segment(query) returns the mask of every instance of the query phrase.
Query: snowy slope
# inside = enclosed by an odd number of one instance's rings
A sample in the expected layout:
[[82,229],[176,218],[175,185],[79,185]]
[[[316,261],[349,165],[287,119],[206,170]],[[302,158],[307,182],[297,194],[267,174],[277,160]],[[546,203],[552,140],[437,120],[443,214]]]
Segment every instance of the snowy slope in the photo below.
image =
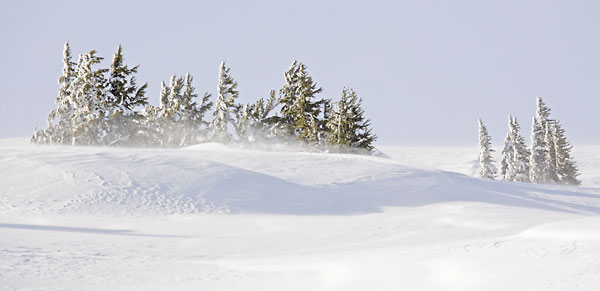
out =
[[597,168],[600,152],[590,146],[583,163],[576,152],[585,186],[577,187],[484,181],[458,173],[438,170],[453,166],[468,175],[473,154],[465,149],[427,149],[382,147],[389,158],[349,155],[236,149],[217,144],[205,144],[182,149],[137,149],[34,146],[23,140],[0,140],[0,290],[7,290],[341,290],[567,290],[595,290],[600,278],[600,192]]

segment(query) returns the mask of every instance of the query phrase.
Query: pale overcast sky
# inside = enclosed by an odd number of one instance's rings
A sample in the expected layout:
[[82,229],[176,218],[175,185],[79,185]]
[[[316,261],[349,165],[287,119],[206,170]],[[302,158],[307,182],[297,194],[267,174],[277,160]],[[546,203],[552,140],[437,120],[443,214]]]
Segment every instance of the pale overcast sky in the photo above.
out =
[[138,80],[149,83],[148,95],[151,102],[157,105],[161,79],[167,81],[172,74],[192,73],[199,92],[216,92],[218,67],[221,60],[226,60],[238,82],[242,101],[252,101],[283,85],[283,73],[295,59],[305,63],[317,84],[324,88],[322,97],[337,99],[343,86],[353,87],[365,101],[366,114],[371,119],[380,144],[445,146],[450,145],[477,145],[477,117],[481,117],[488,126],[495,144],[501,144],[507,132],[507,114],[517,115],[527,138],[535,108],[535,96],[542,96],[552,110],[552,117],[561,120],[573,145],[600,144],[600,1],[322,1],[123,1],[3,1],[0,13],[0,137],[31,136],[35,122],[44,127],[58,90],[57,80],[61,73],[62,47],[68,40],[75,55],[95,48],[107,66],[117,46],[123,44],[127,65],[140,64]]

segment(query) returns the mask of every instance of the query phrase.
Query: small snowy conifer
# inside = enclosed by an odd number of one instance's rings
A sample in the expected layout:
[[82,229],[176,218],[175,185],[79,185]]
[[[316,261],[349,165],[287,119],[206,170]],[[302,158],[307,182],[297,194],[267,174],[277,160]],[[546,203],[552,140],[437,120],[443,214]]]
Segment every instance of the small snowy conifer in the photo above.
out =
[[145,94],[147,87],[147,83],[138,88],[134,74],[137,73],[139,65],[131,68],[124,64],[124,59],[121,45],[119,45],[117,51],[114,55],[109,72],[109,88],[108,101],[111,107],[122,112],[125,115],[130,114],[133,109],[138,106],[143,106],[148,103]]
[[324,126],[324,121],[320,119],[321,107],[326,100],[313,101],[317,94],[322,92],[322,88],[318,87],[313,81],[304,64],[294,61],[290,67],[284,74],[287,83],[280,89],[281,98],[279,103],[283,105],[281,109],[281,116],[278,121],[280,127],[284,132],[291,133],[299,139],[308,143],[318,143],[321,131]]
[[340,101],[336,102],[330,111],[326,125],[328,130],[327,135],[327,139],[329,143],[340,146],[340,149],[347,150],[350,148],[358,148],[370,151],[374,148],[372,144],[376,138],[370,127],[370,120],[364,117],[364,110],[361,105],[362,99],[358,97],[355,91],[351,89],[343,88]]
[[555,140],[556,150],[556,156],[557,172],[559,179],[559,183],[563,184],[574,185],[580,185],[581,181],[577,178],[579,174],[579,169],[575,166],[575,162],[571,155],[572,146],[570,144],[566,139],[565,132],[561,125],[559,121],[555,121],[553,128],[553,135]]
[[501,153],[503,157],[501,163],[501,176],[503,180],[510,181],[514,180],[513,160],[514,162],[514,145],[513,136],[511,130],[510,130],[512,122],[512,116],[508,115],[509,127],[509,131],[506,136],[504,143],[504,147]]
[[494,151],[491,147],[491,138],[489,134],[487,129],[480,118],[478,119],[479,131],[479,155],[480,169],[479,174],[480,178],[485,179],[494,179],[496,175],[497,170],[493,163],[492,152]]
[[240,93],[237,90],[237,83],[229,73],[230,69],[226,67],[224,60],[220,66],[218,87],[217,88],[217,97],[215,105],[215,110],[213,114],[214,117],[211,126],[213,133],[213,139],[220,142],[228,142],[232,140],[232,136],[228,129],[228,124],[235,122],[232,117],[236,114],[237,108],[235,101]]

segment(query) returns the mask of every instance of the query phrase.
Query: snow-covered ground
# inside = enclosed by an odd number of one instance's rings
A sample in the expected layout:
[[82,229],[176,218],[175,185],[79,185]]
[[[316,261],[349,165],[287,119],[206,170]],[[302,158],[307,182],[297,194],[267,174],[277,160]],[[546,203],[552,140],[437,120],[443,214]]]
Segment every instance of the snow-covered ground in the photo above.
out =
[[182,149],[138,149],[35,146],[22,139],[0,139],[0,290],[597,290],[600,282],[600,147],[575,148],[574,154],[582,173],[583,186],[577,187],[484,181],[471,177],[476,172],[476,148],[415,148],[379,147],[389,158],[351,155],[234,149],[217,144],[205,144]]

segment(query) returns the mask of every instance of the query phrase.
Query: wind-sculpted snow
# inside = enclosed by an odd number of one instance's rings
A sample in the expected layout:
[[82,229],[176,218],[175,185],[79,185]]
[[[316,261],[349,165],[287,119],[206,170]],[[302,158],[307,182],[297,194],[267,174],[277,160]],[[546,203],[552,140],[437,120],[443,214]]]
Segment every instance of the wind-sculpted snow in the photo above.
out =
[[324,153],[272,152],[228,148],[219,144],[206,144],[183,149],[129,149],[39,146],[5,147],[0,155],[2,166],[0,170],[0,190],[3,194],[0,203],[0,211],[23,213],[73,213],[127,215],[155,215],[159,214],[232,212],[239,213],[320,214],[353,214],[379,212],[386,207],[411,207],[453,201],[480,202],[580,213],[600,213],[600,197],[592,190],[574,187],[544,186],[481,180],[450,172],[410,168],[387,158]]
[[341,290],[345,291],[380,290],[597,290],[600,279],[600,182],[600,155],[597,146],[577,153],[583,186],[575,187],[481,180],[471,177],[478,150],[445,148],[431,149],[385,147],[381,150],[391,158],[355,155],[297,152],[294,148],[260,144],[253,149],[238,149],[216,144],[204,144],[182,149],[153,149],[33,146],[22,140],[0,140],[0,290]]

